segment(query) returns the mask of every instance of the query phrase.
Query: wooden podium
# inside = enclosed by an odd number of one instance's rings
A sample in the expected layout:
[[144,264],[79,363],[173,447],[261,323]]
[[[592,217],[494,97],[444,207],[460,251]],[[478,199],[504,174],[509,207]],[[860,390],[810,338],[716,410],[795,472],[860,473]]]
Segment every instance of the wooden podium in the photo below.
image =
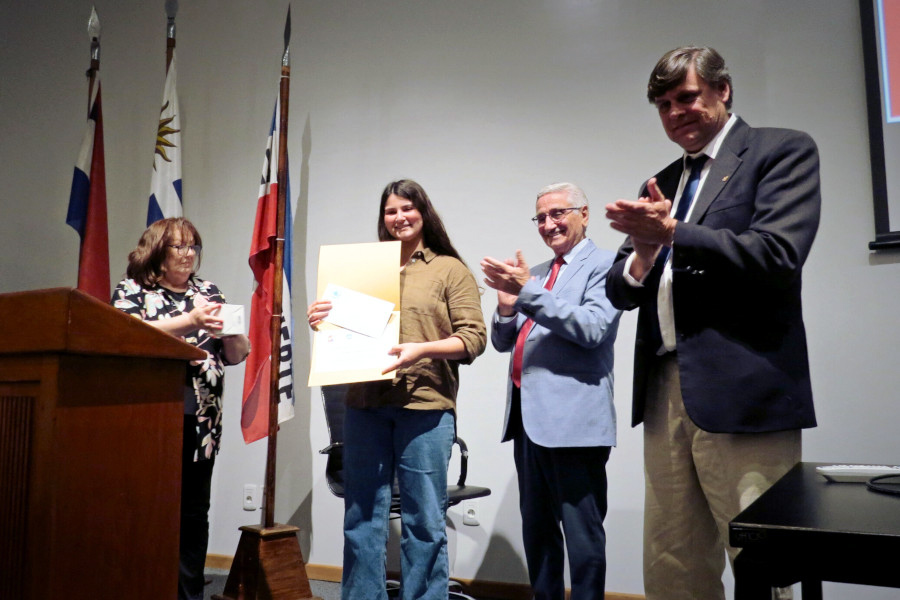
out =
[[185,361],[204,358],[205,353],[75,289],[51,289],[0,295],[0,578],[0,598],[34,600],[111,599],[175,599],[177,586],[179,514]]

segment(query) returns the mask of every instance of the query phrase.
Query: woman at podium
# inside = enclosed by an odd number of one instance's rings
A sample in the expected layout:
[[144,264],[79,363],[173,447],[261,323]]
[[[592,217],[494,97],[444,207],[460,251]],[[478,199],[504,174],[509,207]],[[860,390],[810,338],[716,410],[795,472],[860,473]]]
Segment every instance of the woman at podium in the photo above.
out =
[[115,287],[111,303],[115,308],[132,315],[205,351],[207,359],[188,365],[184,391],[184,425],[180,533],[179,600],[203,600],[204,569],[209,533],[208,517],[213,467],[221,436],[221,419],[224,366],[242,363],[249,351],[249,339],[244,335],[217,336],[224,323],[217,313],[226,299],[216,285],[197,276],[202,250],[202,241],[194,225],[184,217],[158,220],[144,231],[135,249],[129,254],[126,278]]

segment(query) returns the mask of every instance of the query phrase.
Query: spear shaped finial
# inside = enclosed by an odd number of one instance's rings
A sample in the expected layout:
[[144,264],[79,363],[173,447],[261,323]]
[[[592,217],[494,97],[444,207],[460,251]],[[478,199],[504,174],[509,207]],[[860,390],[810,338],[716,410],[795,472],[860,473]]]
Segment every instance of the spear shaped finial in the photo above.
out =
[[176,32],[175,19],[178,9],[178,0],[166,0],[165,5],[165,10],[167,17],[167,38],[172,39],[176,38]]
[[284,33],[284,49],[282,61],[282,67],[290,67],[289,58],[289,45],[291,33],[291,23],[290,4],[289,4]]
[[88,32],[91,43],[91,61],[99,61],[100,55],[100,24],[98,15],[93,5],[88,23]]

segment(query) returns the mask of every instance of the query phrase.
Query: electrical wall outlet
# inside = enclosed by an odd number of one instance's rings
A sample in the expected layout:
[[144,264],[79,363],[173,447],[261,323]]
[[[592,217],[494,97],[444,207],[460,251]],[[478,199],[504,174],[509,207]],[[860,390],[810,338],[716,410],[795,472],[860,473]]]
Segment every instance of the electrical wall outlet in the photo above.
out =
[[468,500],[463,502],[463,524],[470,526],[477,526],[480,524],[478,519],[477,502],[474,500]]
[[256,511],[259,507],[259,489],[257,485],[253,484],[245,484],[243,487],[242,504],[244,511]]

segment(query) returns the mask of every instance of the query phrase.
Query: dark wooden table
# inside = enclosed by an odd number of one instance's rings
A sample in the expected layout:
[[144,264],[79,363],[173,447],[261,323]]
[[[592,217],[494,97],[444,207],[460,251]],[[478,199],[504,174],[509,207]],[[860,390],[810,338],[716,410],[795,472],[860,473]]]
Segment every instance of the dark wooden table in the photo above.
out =
[[743,548],[735,562],[735,600],[770,599],[772,586],[782,587],[801,582],[803,600],[818,600],[822,598],[822,581],[900,587],[900,569],[897,564],[900,553],[900,496],[879,493],[869,490],[864,483],[831,483],[815,472],[815,466],[833,463],[802,463],[798,464],[730,523],[730,545]]

